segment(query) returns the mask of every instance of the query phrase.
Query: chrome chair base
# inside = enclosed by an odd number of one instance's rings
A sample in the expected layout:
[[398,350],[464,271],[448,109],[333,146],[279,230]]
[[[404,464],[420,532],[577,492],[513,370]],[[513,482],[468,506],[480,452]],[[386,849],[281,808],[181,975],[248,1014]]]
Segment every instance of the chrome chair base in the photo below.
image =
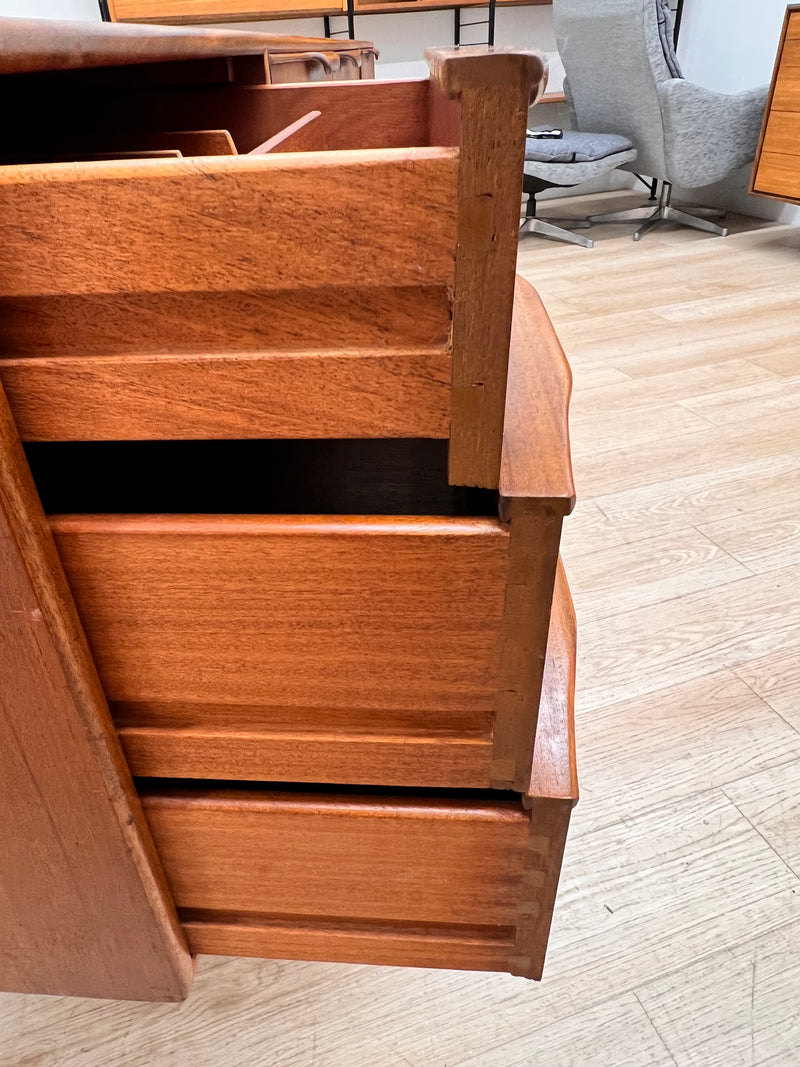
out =
[[[526,217],[520,222],[519,237],[529,234],[536,234],[589,248],[594,248],[594,242],[590,239],[537,217]],[[590,225],[588,221],[575,220],[574,225],[580,227],[586,227]],[[572,224],[574,220],[565,220]]]
[[716,218],[723,219],[726,212],[711,208],[692,208],[693,214],[671,205],[672,183],[663,181],[658,203],[654,209],[646,205],[638,208],[589,216],[588,221],[592,223],[608,223],[634,221],[642,223],[633,235],[633,240],[638,241],[650,230],[661,223],[672,222],[721,236],[727,236],[728,229],[715,223],[710,219]]

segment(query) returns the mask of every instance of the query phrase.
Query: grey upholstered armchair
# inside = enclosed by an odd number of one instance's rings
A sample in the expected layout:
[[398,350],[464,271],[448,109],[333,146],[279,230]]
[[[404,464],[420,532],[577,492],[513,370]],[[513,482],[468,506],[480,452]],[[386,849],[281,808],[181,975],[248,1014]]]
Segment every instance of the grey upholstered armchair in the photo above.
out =
[[[662,181],[658,205],[593,218],[608,221],[643,220],[634,240],[660,221],[674,221],[722,235],[727,231],[704,217],[681,211],[671,205],[672,184],[694,189],[717,182],[754,158],[767,97],[767,87],[732,95],[707,90],[682,78],[672,42],[672,26],[666,0],[553,0],[553,14],[558,47],[566,72],[565,90],[576,128],[588,131],[612,130],[629,137],[637,149],[636,172]],[[707,216],[715,213],[697,209]]]

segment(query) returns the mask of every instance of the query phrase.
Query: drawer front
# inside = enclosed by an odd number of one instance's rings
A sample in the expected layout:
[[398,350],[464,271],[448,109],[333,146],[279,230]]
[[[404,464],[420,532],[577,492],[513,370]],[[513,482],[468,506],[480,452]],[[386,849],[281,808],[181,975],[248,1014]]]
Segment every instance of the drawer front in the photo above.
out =
[[50,524],[134,775],[482,787],[489,784],[500,636],[509,563],[507,527],[493,519],[210,516],[142,517],[86,516],[54,519]]
[[[787,200],[800,200],[800,155],[771,152],[762,150],[756,174],[753,191],[759,193],[764,193]],[[770,119],[767,134],[772,124]]]

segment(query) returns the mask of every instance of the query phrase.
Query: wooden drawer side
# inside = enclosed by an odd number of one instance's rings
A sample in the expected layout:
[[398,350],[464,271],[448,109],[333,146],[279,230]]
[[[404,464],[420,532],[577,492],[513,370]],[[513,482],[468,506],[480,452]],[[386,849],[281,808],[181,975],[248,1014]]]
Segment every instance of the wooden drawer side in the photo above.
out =
[[476,971],[504,971],[509,969],[514,950],[514,929],[510,927],[407,923],[333,923],[306,919],[268,920],[261,917],[237,917],[227,922],[218,914],[185,910],[182,914],[184,928],[191,951],[195,953],[279,959],[456,969]]
[[56,540],[134,775],[149,776],[485,787],[490,781],[495,688],[508,565],[508,532],[500,522],[488,519],[361,519],[339,516],[293,520],[276,516],[80,517],[51,520]]
[[174,792],[144,797],[145,810],[177,907],[232,913],[244,912],[268,918],[304,916],[330,920],[497,925],[515,925],[529,829],[529,817],[516,802],[486,802],[292,794]]
[[458,151],[445,148],[411,148],[255,157],[206,157],[202,162],[179,159],[64,165],[7,167],[0,170],[0,230],[6,268],[0,273],[0,297],[76,294],[316,289],[330,285],[357,288],[453,284],[455,259]]

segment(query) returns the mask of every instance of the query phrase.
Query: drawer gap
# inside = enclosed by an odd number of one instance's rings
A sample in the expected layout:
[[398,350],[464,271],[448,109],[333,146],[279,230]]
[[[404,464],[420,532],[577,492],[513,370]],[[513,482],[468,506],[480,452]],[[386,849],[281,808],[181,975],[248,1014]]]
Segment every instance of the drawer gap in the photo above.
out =
[[484,805],[499,809],[506,804],[517,814],[520,810],[520,798],[518,793],[509,790],[411,787],[362,785],[318,784],[283,782],[154,778],[134,778],[139,795],[182,802],[187,800],[213,803],[242,795],[243,800],[263,798],[269,800],[303,803],[326,797],[325,804],[348,803],[352,798],[367,806],[372,801],[413,806],[423,799],[447,806],[462,802],[473,807]]
[[77,514],[208,514],[427,515],[447,517],[497,517],[497,496],[494,491],[447,484],[447,440],[399,437],[394,439],[54,442],[26,444],[26,454],[46,512]]

